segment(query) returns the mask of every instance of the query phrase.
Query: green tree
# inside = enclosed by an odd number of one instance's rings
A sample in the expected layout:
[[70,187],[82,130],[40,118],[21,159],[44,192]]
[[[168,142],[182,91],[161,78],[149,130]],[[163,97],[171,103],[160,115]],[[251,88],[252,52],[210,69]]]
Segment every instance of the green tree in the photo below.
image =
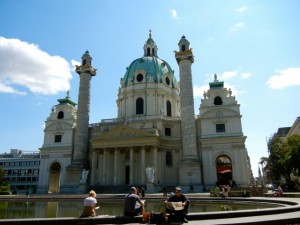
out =
[[0,169],[0,191],[8,191],[10,187],[9,182],[10,181],[6,178],[6,174],[5,172],[1,167]]
[[288,154],[289,152],[289,147],[287,143],[283,142],[281,138],[277,136],[273,136],[273,137],[269,142],[269,149],[270,153],[269,160],[269,166],[271,170],[272,180],[278,183],[280,182],[280,178],[283,177],[288,181],[289,181],[290,173],[291,172],[289,167],[287,163],[287,161],[289,158]]
[[300,156],[300,135],[293,135],[289,137],[288,136],[287,143],[289,147],[288,159],[287,161],[289,168],[290,171],[299,176],[300,174],[300,162],[299,164]]
[[272,180],[276,182],[276,183],[280,183],[281,177],[284,177],[288,186],[292,186],[294,185],[291,179],[291,173],[298,176],[300,175],[300,166],[299,162],[300,156],[300,135],[293,135],[287,138],[286,141],[275,135],[269,139],[268,145],[269,153],[270,153],[269,158],[262,157],[260,162],[263,167],[263,171],[270,171],[272,176]]

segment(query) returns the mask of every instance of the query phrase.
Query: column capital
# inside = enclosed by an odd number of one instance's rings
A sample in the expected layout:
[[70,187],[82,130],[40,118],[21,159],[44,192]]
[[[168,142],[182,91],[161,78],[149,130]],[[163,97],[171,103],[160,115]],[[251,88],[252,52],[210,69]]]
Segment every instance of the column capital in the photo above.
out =
[[192,64],[194,61],[194,57],[192,51],[192,49],[186,49],[188,50],[180,51],[174,51],[175,53],[175,57],[177,61],[177,62],[179,65],[180,61],[186,60],[190,60]]
[[75,71],[80,75],[84,73],[90,74],[91,76],[95,76],[96,74],[96,69],[91,66],[91,65],[86,64],[84,65],[76,65],[76,67]]

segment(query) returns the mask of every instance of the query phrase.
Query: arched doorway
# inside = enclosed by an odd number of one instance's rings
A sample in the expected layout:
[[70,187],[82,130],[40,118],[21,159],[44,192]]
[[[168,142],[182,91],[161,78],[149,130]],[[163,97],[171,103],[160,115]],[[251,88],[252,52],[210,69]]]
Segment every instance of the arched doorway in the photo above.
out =
[[60,182],[60,178],[61,166],[58,162],[55,162],[51,164],[49,172],[49,186],[48,193],[59,193]]
[[219,185],[229,185],[232,181],[232,163],[230,157],[229,157],[226,155],[217,156],[216,163],[217,181]]

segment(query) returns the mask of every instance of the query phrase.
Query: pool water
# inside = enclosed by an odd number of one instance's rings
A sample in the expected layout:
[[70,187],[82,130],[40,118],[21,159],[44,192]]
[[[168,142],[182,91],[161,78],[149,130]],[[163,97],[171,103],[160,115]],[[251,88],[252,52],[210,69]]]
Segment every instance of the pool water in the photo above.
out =
[[[47,218],[70,217],[79,217],[83,208],[83,201],[77,200],[65,200],[61,201],[0,201],[0,219],[9,219],[32,218]],[[254,210],[268,208],[278,207],[282,205],[265,203],[247,202],[225,201],[207,201],[195,200],[190,202],[189,212],[210,212],[223,211],[246,210]],[[98,215],[104,215],[119,216],[123,215],[123,200],[114,200],[110,201],[106,199],[104,200],[98,199],[98,205],[101,207],[96,211]],[[162,212],[165,210],[163,201],[146,200],[145,211],[152,212]]]

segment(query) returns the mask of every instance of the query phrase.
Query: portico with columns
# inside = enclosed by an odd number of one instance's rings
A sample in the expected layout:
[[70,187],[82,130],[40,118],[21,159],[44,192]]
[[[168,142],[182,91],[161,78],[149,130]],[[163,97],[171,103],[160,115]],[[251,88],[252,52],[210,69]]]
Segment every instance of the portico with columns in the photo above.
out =
[[[164,185],[166,182],[167,174],[170,174],[170,170],[166,169],[166,149],[163,148],[163,141],[159,136],[124,125],[120,125],[107,132],[96,137],[91,140],[91,154],[92,164],[94,169],[91,172],[91,183],[102,186],[133,185],[142,186],[146,186],[147,182],[146,172],[145,168],[150,167],[154,169],[154,186]],[[175,165],[169,166],[173,168],[174,179],[168,179],[167,184],[170,185],[176,185],[178,182],[178,174],[176,174],[177,166]]]

